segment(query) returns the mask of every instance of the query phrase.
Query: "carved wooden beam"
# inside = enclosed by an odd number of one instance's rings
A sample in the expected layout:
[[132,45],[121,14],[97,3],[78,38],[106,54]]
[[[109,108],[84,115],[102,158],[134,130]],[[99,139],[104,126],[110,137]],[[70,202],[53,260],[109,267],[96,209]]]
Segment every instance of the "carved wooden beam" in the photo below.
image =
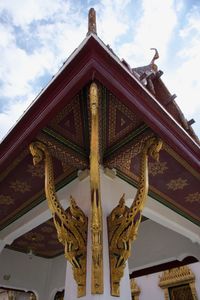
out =
[[92,247],[92,279],[91,288],[92,294],[102,294],[104,290],[103,283],[103,236],[102,213],[101,201],[100,190],[100,185],[99,162],[99,113],[98,109],[99,105],[98,93],[98,89],[96,83],[92,83],[90,87],[90,101],[91,123],[91,130],[90,153],[90,178],[91,194],[92,212],[91,225]]

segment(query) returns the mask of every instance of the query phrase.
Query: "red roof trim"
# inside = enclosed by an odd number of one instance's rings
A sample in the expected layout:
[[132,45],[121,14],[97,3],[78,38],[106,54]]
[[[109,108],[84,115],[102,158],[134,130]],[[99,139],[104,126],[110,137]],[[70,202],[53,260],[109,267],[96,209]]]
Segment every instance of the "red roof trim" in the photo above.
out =
[[17,124],[5,139],[0,146],[0,171],[4,168],[11,159],[18,154],[20,150],[26,146],[36,135],[39,130],[44,127],[53,116],[57,112],[89,81],[94,77],[100,81],[128,106],[143,116],[145,122],[167,143],[198,171],[200,170],[200,150],[198,145],[191,138],[153,97],[120,63],[117,58],[114,59],[113,54],[104,46],[100,40],[91,35],[87,42],[83,46],[77,54],[41,95]]

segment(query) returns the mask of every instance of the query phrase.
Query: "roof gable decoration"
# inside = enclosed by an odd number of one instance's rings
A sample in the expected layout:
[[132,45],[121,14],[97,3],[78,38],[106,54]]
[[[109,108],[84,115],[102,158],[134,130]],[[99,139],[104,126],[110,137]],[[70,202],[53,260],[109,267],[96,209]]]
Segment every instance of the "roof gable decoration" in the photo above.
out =
[[[2,229],[42,201],[44,197],[41,193],[41,180],[44,174],[32,172],[27,167],[30,163],[30,157],[27,153],[27,145],[34,139],[45,143],[50,149],[57,170],[56,175],[57,190],[77,177],[77,171],[88,167],[88,153],[84,147],[89,142],[90,122],[87,112],[87,85],[94,79],[102,93],[102,107],[104,100],[105,107],[101,110],[100,125],[106,127],[100,129],[104,135],[105,147],[102,151],[102,162],[105,166],[117,168],[117,175],[131,183],[137,185],[137,161],[135,144],[142,144],[147,137],[155,133],[164,140],[164,148],[161,154],[161,165],[156,165],[150,162],[152,190],[153,197],[173,209],[178,207],[180,213],[188,218],[191,217],[199,222],[200,217],[198,207],[200,199],[198,189],[200,163],[199,154],[200,147],[191,130],[191,124],[187,123],[174,100],[175,96],[170,94],[161,79],[162,72],[156,67],[155,62],[159,55],[155,48],[155,54],[149,65],[137,68],[131,68],[126,61],[119,59],[110,47],[105,45],[97,35],[95,10],[91,9],[89,15],[88,34],[81,44],[71,55],[57,74],[48,85],[38,96],[17,124],[0,145],[0,177],[2,181],[0,199],[0,205],[5,214],[5,219],[1,217],[0,228]],[[27,190],[28,186],[21,183],[21,189],[15,177],[22,173],[21,181],[31,180],[31,176],[27,180],[27,169],[33,178],[38,187],[33,187],[28,181],[31,191]],[[174,167],[176,162],[176,171],[181,170],[181,174],[167,180],[165,175],[170,176],[170,164]],[[165,187],[165,192],[158,194],[158,189],[154,182]],[[172,199],[171,195],[176,199],[180,199],[180,203]],[[110,117],[115,119],[115,124],[110,121]],[[8,185],[4,182],[10,178]],[[85,127],[87,132],[87,142],[86,140]],[[195,172],[195,178],[190,175]],[[64,177],[69,179],[64,183]],[[157,173],[153,174],[156,168]],[[159,175],[163,169],[163,174]],[[184,204],[186,209],[184,214]],[[140,148],[137,154],[139,156]],[[155,194],[160,196],[156,198]]]

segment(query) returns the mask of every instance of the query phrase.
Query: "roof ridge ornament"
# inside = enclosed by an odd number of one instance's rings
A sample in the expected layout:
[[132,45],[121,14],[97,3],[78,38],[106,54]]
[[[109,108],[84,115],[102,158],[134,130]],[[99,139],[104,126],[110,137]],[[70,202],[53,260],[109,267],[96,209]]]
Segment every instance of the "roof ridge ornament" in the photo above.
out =
[[155,73],[158,69],[157,65],[155,64],[155,60],[159,58],[159,54],[157,49],[155,48],[150,48],[150,50],[154,50],[155,52],[155,53],[150,63],[150,64],[152,67],[153,71],[155,71]]
[[88,13],[88,29],[87,36],[91,34],[92,33],[97,34],[96,23],[96,12],[94,8],[90,8],[89,12]]

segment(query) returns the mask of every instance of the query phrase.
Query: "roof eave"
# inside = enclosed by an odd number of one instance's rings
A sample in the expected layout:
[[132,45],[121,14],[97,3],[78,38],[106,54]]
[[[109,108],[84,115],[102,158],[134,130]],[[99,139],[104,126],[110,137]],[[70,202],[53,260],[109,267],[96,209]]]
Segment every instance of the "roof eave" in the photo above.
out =
[[0,169],[6,167],[7,162],[19,153],[20,150],[30,143],[35,137],[38,131],[44,127],[57,111],[69,102],[71,99],[83,86],[94,78],[100,81],[130,108],[143,116],[145,122],[168,144],[199,172],[200,168],[200,147],[164,108],[138,80],[103,43],[96,35],[90,34],[83,42],[73,53],[55,77],[37,98],[27,111],[12,130],[3,141],[0,147]]

